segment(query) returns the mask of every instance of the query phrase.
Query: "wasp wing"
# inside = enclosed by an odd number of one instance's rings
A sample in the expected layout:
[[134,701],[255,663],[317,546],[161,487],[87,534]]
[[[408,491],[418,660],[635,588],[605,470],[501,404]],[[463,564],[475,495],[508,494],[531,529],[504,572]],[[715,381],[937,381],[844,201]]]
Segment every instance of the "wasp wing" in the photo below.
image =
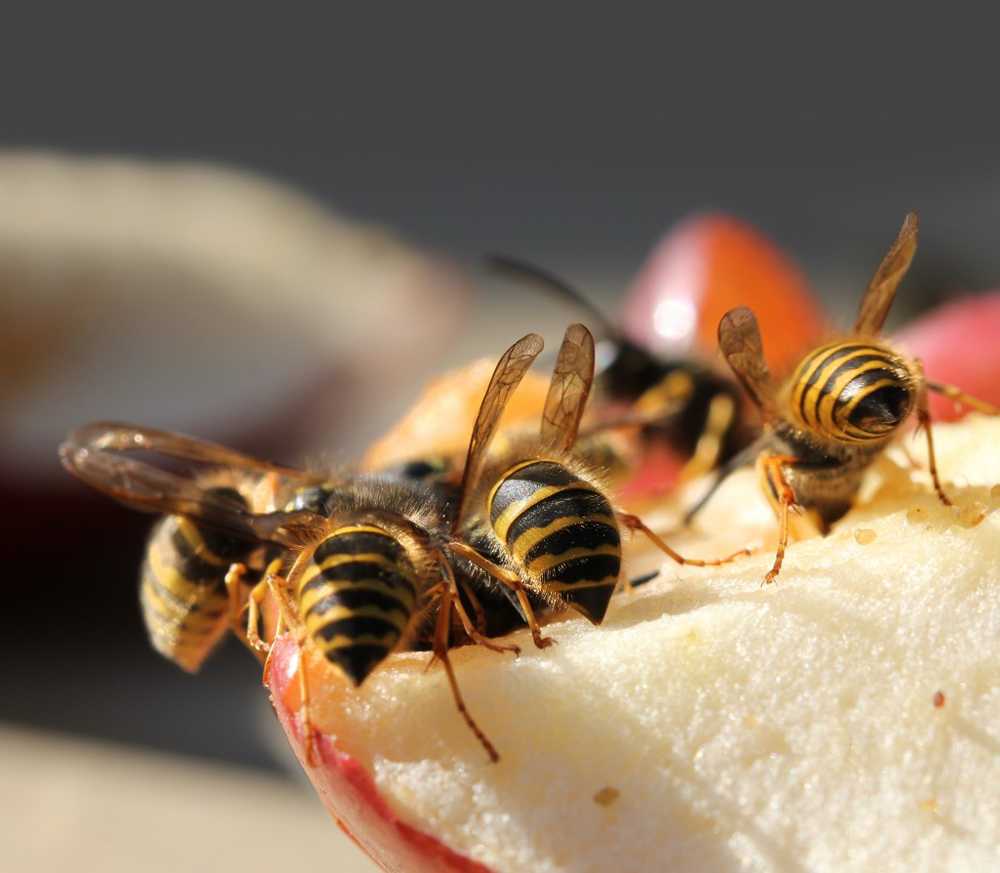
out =
[[127,456],[129,452],[152,452],[174,459],[200,461],[245,474],[274,474],[302,483],[319,481],[320,476],[258,460],[216,444],[168,432],[122,424],[100,422],[85,426],[71,433],[58,450],[63,466],[82,481],[127,506],[140,511],[183,515],[249,539],[261,539],[287,545],[297,545],[308,539],[324,519],[310,512],[279,513],[253,513],[240,497],[203,485],[195,475],[169,471],[150,462]]
[[275,473],[297,481],[315,481],[318,477],[306,471],[280,465],[243,454],[220,444],[178,433],[125,423],[100,421],[85,425],[71,432],[64,445],[99,451],[127,452],[134,451],[154,452],[176,459],[191,460],[226,468],[233,468],[245,473]]
[[568,327],[561,345],[547,395],[541,425],[541,439],[543,447],[548,450],[564,451],[570,449],[575,442],[594,376],[594,340],[592,334],[584,325],[577,323]]
[[718,332],[720,348],[735,375],[760,409],[765,419],[769,420],[776,417],[776,389],[763,353],[763,346],[756,317],[748,307],[740,307],[730,311],[721,319]]
[[513,345],[502,356],[495,369],[481,404],[473,429],[466,458],[461,487],[458,511],[455,517],[456,528],[462,519],[464,506],[468,492],[477,482],[491,442],[496,432],[501,417],[510,397],[544,346],[542,338],[536,334],[528,334]]
[[918,218],[916,212],[911,212],[907,215],[895,241],[883,260],[869,284],[862,300],[854,330],[856,334],[873,335],[880,331],[885,321],[894,299],[897,287],[908,269],[916,251],[918,236]]

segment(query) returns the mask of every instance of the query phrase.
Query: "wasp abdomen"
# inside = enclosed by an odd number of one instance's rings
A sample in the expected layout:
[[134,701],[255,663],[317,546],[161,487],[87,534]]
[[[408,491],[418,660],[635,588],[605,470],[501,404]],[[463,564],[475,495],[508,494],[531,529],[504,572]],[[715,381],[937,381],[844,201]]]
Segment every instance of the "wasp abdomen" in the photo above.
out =
[[516,563],[545,591],[556,594],[594,623],[602,621],[618,579],[621,560],[620,536],[611,505],[599,491],[555,461],[529,461],[514,467],[504,473],[489,498],[489,512],[494,533]]
[[826,345],[810,353],[799,365],[792,379],[791,404],[793,414],[800,423],[836,442],[861,443],[886,439],[908,415],[914,402],[914,394],[909,373],[898,357],[888,349],[874,344],[861,342],[839,342]]
[[415,571],[399,541],[383,529],[370,525],[353,525],[336,529],[316,547],[298,585],[300,609],[309,635],[319,646],[327,660],[336,666],[357,685],[398,645],[415,609],[417,584]]
[[167,516],[157,523],[150,538],[141,572],[140,599],[143,616],[152,645],[160,653],[188,671],[196,670],[226,630],[228,602],[224,579],[231,565],[246,560],[256,546],[200,527],[182,516]]

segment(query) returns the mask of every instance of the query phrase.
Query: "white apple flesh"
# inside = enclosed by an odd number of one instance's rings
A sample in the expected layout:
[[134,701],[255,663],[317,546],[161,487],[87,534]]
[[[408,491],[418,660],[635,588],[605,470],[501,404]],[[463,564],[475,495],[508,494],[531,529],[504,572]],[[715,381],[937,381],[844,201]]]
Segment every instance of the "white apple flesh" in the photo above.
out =
[[[305,646],[313,722],[321,732],[319,766],[305,765],[330,810],[373,857],[389,870],[598,871],[846,871],[983,870],[1000,868],[1000,491],[1000,420],[977,417],[935,429],[940,469],[956,507],[939,504],[923,470],[912,470],[898,451],[878,463],[858,504],[827,537],[793,544],[776,584],[760,587],[773,558],[774,523],[751,471],[732,476],[698,522],[705,535],[669,539],[684,553],[707,558],[753,542],[760,551],[723,568],[698,569],[666,563],[658,581],[615,599],[601,628],[568,614],[547,626],[559,645],[536,651],[526,633],[512,635],[523,651],[517,660],[470,645],[451,655],[468,708],[501,754],[493,765],[456,711],[442,670],[421,653],[395,655],[356,690]],[[292,743],[303,759],[296,676],[300,650],[286,637],[276,650],[270,690]],[[660,563],[657,555],[634,543],[627,574]]]

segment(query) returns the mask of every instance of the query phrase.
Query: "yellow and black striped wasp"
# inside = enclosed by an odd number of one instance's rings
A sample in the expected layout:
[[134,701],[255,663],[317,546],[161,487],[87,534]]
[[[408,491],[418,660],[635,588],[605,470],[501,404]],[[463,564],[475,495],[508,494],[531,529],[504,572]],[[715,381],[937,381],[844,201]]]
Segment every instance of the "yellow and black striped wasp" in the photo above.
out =
[[[189,672],[196,672],[229,629],[248,645],[240,616],[247,603],[248,591],[260,581],[265,565],[281,549],[270,540],[281,532],[268,530],[256,519],[302,489],[316,488],[322,477],[253,458],[218,444],[152,428],[109,422],[98,422],[76,429],[60,447],[61,462],[69,472],[132,509],[166,515],[155,523],[147,544],[140,576],[140,607],[153,649]],[[181,474],[135,457],[137,453],[206,467],[198,474]]]
[[529,594],[539,597],[552,606],[569,606],[597,625],[603,620],[612,596],[619,583],[621,566],[621,526],[641,532],[676,563],[712,567],[747,553],[746,549],[717,561],[685,559],[665,543],[636,516],[614,509],[598,472],[573,451],[594,376],[594,339],[582,323],[567,328],[557,359],[544,406],[539,434],[508,439],[503,450],[492,456],[489,451],[506,403],[544,346],[541,337],[531,333],[510,347],[497,365],[477,415],[463,471],[462,485],[452,524],[456,537],[447,548],[513,592],[538,648],[551,644],[551,639],[542,636]]
[[[493,642],[481,630],[490,599],[475,596],[486,574],[512,592],[538,646],[544,646],[529,594],[549,605],[572,605],[596,623],[601,620],[618,581],[620,562],[619,522],[643,531],[677,562],[703,565],[719,563],[687,560],[673,552],[635,517],[613,511],[595,477],[571,452],[593,375],[593,338],[581,324],[568,330],[548,392],[540,439],[520,440],[498,460],[486,457],[505,404],[542,348],[542,338],[530,334],[510,348],[500,360],[482,402],[459,490],[380,475],[331,477],[258,461],[217,445],[171,433],[127,425],[100,423],[76,430],[60,450],[64,465],[81,479],[133,509],[167,514],[174,565],[158,556],[143,584],[155,594],[144,602],[150,633],[169,657],[195,663],[209,651],[186,641],[204,634],[214,642],[231,626],[253,650],[269,650],[258,629],[261,602],[270,592],[280,609],[276,636],[287,628],[357,687],[393,652],[427,643],[444,668],[458,709],[493,761],[498,753],[465,708],[448,654],[453,615],[469,641],[499,652],[518,652],[517,647]],[[154,453],[172,461],[192,461],[218,468],[210,473],[171,472],[135,454]],[[298,670],[308,755],[314,755],[307,669]],[[480,499],[490,514],[503,506],[510,521],[499,553],[500,517],[481,524]],[[518,490],[526,488],[531,507],[518,503]],[[154,535],[150,553],[160,553],[161,536]],[[472,619],[464,603],[472,602],[480,620]]]
[[[506,255],[488,255],[484,261],[489,273],[528,285],[567,301],[586,313],[600,338],[596,351],[593,396],[589,402],[588,420],[582,425],[573,453],[606,470],[612,489],[636,473],[648,455],[659,454],[663,447],[684,463],[679,477],[683,482],[712,469],[752,442],[757,430],[748,425],[738,384],[693,357],[664,359],[629,339],[603,312],[567,282],[542,268]],[[463,471],[461,450],[435,453],[423,449],[412,456],[396,454],[389,469],[384,463],[376,466],[399,477],[458,487]],[[469,392],[469,408],[480,398]],[[517,434],[503,432],[500,442]],[[529,385],[532,398],[538,386]],[[409,413],[414,419],[420,405]]]
[[933,390],[988,414],[1000,414],[1000,410],[951,386],[927,381],[920,362],[904,354],[879,335],[900,284],[917,249],[918,216],[911,212],[866,289],[852,333],[824,344],[806,354],[783,385],[775,384],[765,360],[759,328],[752,310],[742,307],[729,311],[719,323],[719,345],[732,370],[761,411],[764,421],[764,434],[752,447],[723,467],[708,492],[690,512],[689,518],[703,506],[724,478],[738,466],[755,460],[765,495],[773,507],[780,526],[775,562],[763,581],[770,584],[779,574],[790,535],[823,534],[851,508],[866,470],[913,414],[926,435],[929,469],[935,491],[944,505],[951,503],[939,480],[926,392]]
[[599,356],[602,360],[595,377],[598,411],[587,430],[603,434],[620,427],[639,427],[643,446],[664,443],[686,461],[679,478],[685,482],[718,466],[750,443],[756,435],[755,429],[748,424],[736,382],[694,358],[663,358],[629,339],[602,311],[565,280],[540,267],[506,255],[493,254],[486,257],[486,267],[492,273],[529,284],[569,302],[588,314],[600,335]]
[[[452,612],[456,613],[469,640],[499,651],[517,651],[517,647],[490,642],[469,618],[459,597],[459,588],[473,583],[453,570],[446,548],[450,538],[447,495],[422,484],[373,476],[330,477],[259,461],[220,446],[177,434],[128,425],[98,423],[76,430],[59,450],[64,464],[73,474],[127,506],[168,516],[154,532],[142,585],[144,614],[155,647],[190,670],[230,626],[252,650],[269,651],[259,632],[260,605],[269,592],[277,601],[279,616],[272,638],[289,628],[300,642],[316,647],[327,662],[358,687],[388,655],[424,638],[444,667],[458,709],[493,761],[499,755],[465,708],[447,651]],[[220,468],[213,474],[177,473],[131,455],[150,452],[175,461],[194,461]],[[252,501],[233,487],[217,487],[219,477],[268,485],[269,499]],[[312,760],[314,741],[305,668],[299,674],[307,751]],[[247,592],[248,568],[231,558],[245,559],[255,556],[252,588]]]

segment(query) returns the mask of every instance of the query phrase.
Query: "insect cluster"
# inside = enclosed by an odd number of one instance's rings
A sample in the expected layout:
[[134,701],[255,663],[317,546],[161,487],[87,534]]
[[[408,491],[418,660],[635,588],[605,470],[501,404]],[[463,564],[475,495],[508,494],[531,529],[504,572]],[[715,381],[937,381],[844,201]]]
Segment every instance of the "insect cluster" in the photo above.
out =
[[[344,679],[358,687],[395,651],[429,648],[445,670],[457,709],[493,761],[500,755],[464,704],[449,650],[461,642],[516,656],[519,648],[501,639],[508,630],[526,626],[539,649],[555,642],[542,631],[548,618],[569,609],[599,626],[619,588],[643,582],[623,577],[622,531],[642,535],[678,565],[713,566],[736,560],[750,550],[707,559],[682,556],[638,516],[622,509],[616,478],[608,475],[606,436],[625,429],[639,435],[614,468],[634,471],[647,448],[663,442],[686,459],[686,478],[715,469],[714,480],[690,515],[695,515],[731,471],[753,463],[779,523],[778,547],[765,583],[777,578],[790,538],[826,533],[853,503],[865,471],[913,415],[926,433],[931,477],[940,500],[949,502],[935,464],[926,392],[934,390],[993,415],[1000,410],[925,377],[920,365],[878,335],[916,247],[917,220],[911,213],[864,295],[853,332],[809,349],[785,383],[776,383],[768,369],[757,319],[749,308],[731,309],[719,323],[719,346],[736,379],[726,378],[702,360],[666,360],[630,341],[570,286],[545,272],[508,258],[492,258],[493,269],[569,299],[586,311],[611,351],[610,363],[596,370],[594,337],[584,324],[570,324],[559,349],[538,424],[529,428],[500,428],[508,402],[544,348],[540,335],[528,334],[503,353],[483,394],[464,453],[416,457],[377,471],[305,470],[266,462],[203,440],[138,426],[97,422],[74,431],[59,450],[63,463],[74,475],[129,507],[161,515],[151,535],[141,573],[140,601],[152,645],[182,668],[194,672],[229,630],[268,666],[272,641],[286,632],[318,653]],[[309,678],[298,670],[307,752],[313,755]],[[762,426],[756,428],[745,411],[744,392],[761,411]],[[264,620],[266,602],[276,606],[276,620]]]

